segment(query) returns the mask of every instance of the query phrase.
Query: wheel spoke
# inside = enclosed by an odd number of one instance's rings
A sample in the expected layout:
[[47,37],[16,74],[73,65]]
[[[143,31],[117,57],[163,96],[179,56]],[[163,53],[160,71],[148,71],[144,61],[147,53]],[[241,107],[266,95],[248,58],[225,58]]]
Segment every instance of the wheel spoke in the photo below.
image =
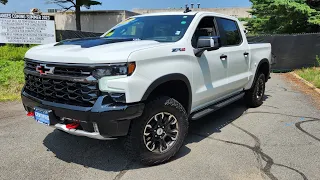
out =
[[168,147],[164,139],[161,139],[159,140],[160,144],[160,148],[159,149],[161,153],[165,151]]
[[173,117],[173,121],[169,124],[174,125],[177,123],[177,119]]
[[172,115],[170,116],[169,117],[167,121],[166,121],[164,126],[167,128],[170,128],[170,125],[175,125],[177,122],[176,118]]
[[146,128],[146,130],[150,131],[148,132],[145,131],[144,134],[145,136],[149,136],[150,134],[151,131],[152,133],[152,126],[151,125],[147,125]]
[[178,132],[177,130],[172,130],[172,131],[167,133],[166,136],[170,137],[174,142],[177,138]]
[[177,140],[179,133],[179,129],[178,122],[175,116],[170,113],[166,112],[162,112],[155,115],[148,121],[146,126],[145,127],[143,137],[145,145],[149,151],[157,153],[162,153],[166,152],[174,146],[176,140]]
[[[157,115],[153,118],[157,121],[157,126],[162,126],[164,117],[164,113],[161,113]],[[161,116],[160,118],[158,117]]]
[[170,115],[164,123],[165,128],[166,127],[169,126],[172,121],[173,117],[172,119],[173,116],[171,114],[171,117]]
[[[154,151],[155,149],[155,143],[150,141],[149,141],[146,146],[147,146],[147,147],[150,151]],[[150,145],[151,145],[151,146],[150,147]]]

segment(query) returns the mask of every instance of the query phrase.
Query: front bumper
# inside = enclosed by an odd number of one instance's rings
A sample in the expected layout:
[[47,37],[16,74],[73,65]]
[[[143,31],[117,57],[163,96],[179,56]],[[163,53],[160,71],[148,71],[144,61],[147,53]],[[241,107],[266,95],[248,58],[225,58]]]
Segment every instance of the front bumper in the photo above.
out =
[[112,138],[103,136],[98,132],[89,132],[82,130],[74,129],[70,129],[66,128],[66,125],[64,124],[57,124],[54,126],[55,128],[70,134],[78,136],[82,136],[94,139],[103,140],[112,140],[117,138]]
[[[41,100],[30,95],[24,91],[22,91],[22,101],[26,111],[33,112],[35,107],[51,110],[52,112],[50,116],[51,125],[55,125],[57,129],[63,130],[68,133],[80,136],[84,136],[97,139],[108,139],[127,135],[130,126],[131,120],[138,117],[142,115],[144,107],[144,103],[131,104],[115,103],[111,103],[108,100],[108,96],[100,96],[95,103],[93,107],[85,107],[63,104]],[[80,121],[83,131],[74,132],[64,128],[62,123],[64,118]],[[93,124],[97,125],[97,129],[93,127]]]

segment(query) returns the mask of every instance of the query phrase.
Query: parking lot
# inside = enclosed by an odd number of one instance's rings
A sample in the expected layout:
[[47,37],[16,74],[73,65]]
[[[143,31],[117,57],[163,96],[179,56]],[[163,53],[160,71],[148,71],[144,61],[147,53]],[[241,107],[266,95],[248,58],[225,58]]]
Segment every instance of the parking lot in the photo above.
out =
[[247,109],[242,100],[198,121],[191,122],[189,134],[185,144],[175,158],[170,163],[152,167],[146,167],[130,161],[126,155],[121,140],[109,141],[100,141],[70,135],[39,124],[26,115],[20,102],[0,103],[0,179],[128,179],[138,180],[145,179],[197,179],[232,180],[237,179],[241,180],[280,179],[296,180],[303,179],[315,180],[320,179],[320,111],[309,96],[305,95],[288,83],[281,74],[272,74],[272,79],[268,82],[264,105],[255,109]]

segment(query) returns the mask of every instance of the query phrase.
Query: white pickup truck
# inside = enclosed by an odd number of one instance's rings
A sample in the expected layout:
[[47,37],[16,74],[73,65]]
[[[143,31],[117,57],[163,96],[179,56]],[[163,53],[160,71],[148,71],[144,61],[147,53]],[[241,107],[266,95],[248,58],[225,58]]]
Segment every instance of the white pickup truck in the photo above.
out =
[[218,109],[242,98],[246,99],[247,104],[251,107],[259,107],[264,101],[265,84],[270,77],[271,49],[271,44],[248,44],[242,25],[236,18],[216,13],[201,12],[164,13],[141,15],[130,18],[116,26],[100,37],[94,38],[67,40],[58,43],[39,46],[33,48],[26,53],[24,70],[26,83],[22,91],[22,100],[28,115],[34,117],[36,121],[74,135],[104,140],[114,139],[125,136],[125,146],[131,156],[145,164],[152,165],[166,162],[178,152],[181,147],[188,132],[189,120],[196,120]]

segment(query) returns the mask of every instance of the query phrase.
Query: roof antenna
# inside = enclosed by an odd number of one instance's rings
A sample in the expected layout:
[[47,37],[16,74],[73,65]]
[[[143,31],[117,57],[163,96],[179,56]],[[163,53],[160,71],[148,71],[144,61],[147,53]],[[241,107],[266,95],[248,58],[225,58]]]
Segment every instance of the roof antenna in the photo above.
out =
[[184,12],[185,13],[191,12],[193,10],[189,10],[191,9],[187,6],[189,5],[187,3],[185,7],[186,7],[186,8]]

